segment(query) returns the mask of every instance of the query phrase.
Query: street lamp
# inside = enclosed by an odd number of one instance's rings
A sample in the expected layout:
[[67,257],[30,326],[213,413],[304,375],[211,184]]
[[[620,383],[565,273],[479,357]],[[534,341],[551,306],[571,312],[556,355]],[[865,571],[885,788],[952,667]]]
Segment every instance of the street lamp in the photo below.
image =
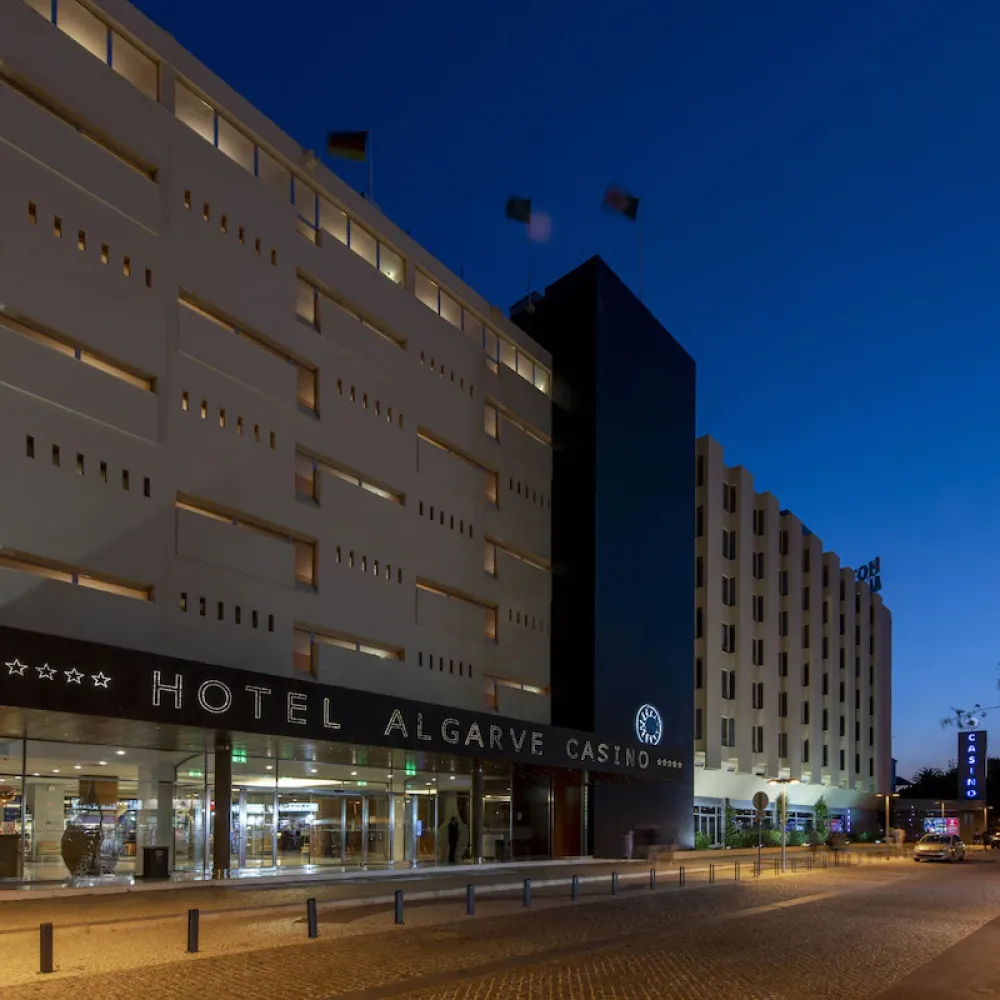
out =
[[[787,795],[782,789],[781,796],[782,805],[781,816],[781,869],[784,874],[786,868],[786,845],[787,823]],[[772,786],[778,786],[795,785],[799,784],[799,778],[774,778],[768,780],[768,784]]]
[[890,819],[890,808],[891,798],[899,797],[899,793],[877,793],[877,797],[885,799],[885,837],[887,844],[889,841]]

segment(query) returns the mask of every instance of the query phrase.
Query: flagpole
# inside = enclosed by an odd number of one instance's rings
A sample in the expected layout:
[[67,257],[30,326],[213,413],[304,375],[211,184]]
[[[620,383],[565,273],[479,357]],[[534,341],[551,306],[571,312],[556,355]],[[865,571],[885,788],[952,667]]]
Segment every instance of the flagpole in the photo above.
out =
[[373,178],[373,135],[371,126],[369,126],[368,137],[368,199],[374,205]]
[[638,261],[638,299],[643,302],[643,225],[641,216],[637,221],[637,239]]

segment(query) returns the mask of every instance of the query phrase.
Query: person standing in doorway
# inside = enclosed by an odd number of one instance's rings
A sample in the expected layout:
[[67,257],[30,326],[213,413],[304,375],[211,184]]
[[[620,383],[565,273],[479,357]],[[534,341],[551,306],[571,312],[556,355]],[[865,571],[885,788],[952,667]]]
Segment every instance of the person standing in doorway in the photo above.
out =
[[456,854],[460,833],[459,823],[457,817],[453,816],[448,825],[448,864],[456,864]]

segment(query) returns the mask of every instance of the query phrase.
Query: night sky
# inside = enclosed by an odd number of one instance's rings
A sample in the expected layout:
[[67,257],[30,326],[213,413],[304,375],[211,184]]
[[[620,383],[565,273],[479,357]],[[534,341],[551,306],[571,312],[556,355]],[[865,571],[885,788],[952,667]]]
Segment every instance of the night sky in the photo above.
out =
[[[742,464],[851,566],[881,555],[885,598],[894,615],[894,746],[902,774],[955,757],[955,733],[939,725],[951,706],[998,705],[997,576],[996,469],[1000,208],[1000,152],[996,53],[1000,39],[1000,6],[987,0],[896,2],[849,0],[842,4],[573,0],[354,4],[325,0],[137,0],[138,6],[303,145],[320,151],[326,130],[372,127],[376,201],[387,214],[490,300],[505,307],[527,291],[529,249],[522,229],[502,216],[508,194],[528,196],[553,219],[551,239],[531,246],[533,283],[538,289],[597,252],[636,289],[641,225],[645,301],[698,362],[698,428],[723,442],[728,464]],[[601,194],[614,181],[641,197],[638,225],[600,211]],[[339,162],[337,171],[356,188],[367,183],[364,166]],[[622,343],[622,365],[642,364]],[[642,469],[621,488],[642,488]]]

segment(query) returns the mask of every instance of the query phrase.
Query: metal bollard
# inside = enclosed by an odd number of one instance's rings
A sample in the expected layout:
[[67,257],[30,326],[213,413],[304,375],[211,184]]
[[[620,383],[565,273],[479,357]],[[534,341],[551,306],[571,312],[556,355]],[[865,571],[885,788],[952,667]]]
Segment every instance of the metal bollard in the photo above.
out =
[[773,861],[773,874],[778,876],[779,872],[779,861],[776,857]]
[[753,863],[753,876],[755,879],[761,877],[761,864],[760,860],[755,860]]
[[318,929],[317,906],[315,898],[309,898],[306,902],[307,914],[308,936],[311,939],[318,937]]
[[679,886],[681,887],[685,886],[686,882],[686,871],[684,866],[679,866],[678,873],[678,878]]
[[187,937],[187,953],[197,953],[199,950],[199,909],[189,909],[188,914]]
[[394,920],[396,925],[404,925],[404,891],[400,889],[395,891],[394,896]]
[[523,885],[523,907],[530,907],[531,903],[531,882],[530,878],[525,878]]
[[475,915],[475,886],[472,884],[468,884],[466,890],[466,913],[469,917]]
[[571,882],[571,898],[574,902],[579,899],[580,891],[580,884],[579,875],[573,874]]
[[45,974],[54,972],[54,956],[53,923],[42,923],[40,926],[40,973]]
[[740,878],[740,862],[736,861],[734,864],[734,880],[739,882]]
[[715,864],[710,862],[709,869],[709,882],[710,884],[715,882]]
[[649,874],[649,886],[650,890],[654,890],[656,887],[656,869],[651,867]]
[[618,894],[619,881],[619,877],[618,872],[613,872],[611,878],[611,890],[613,896]]

